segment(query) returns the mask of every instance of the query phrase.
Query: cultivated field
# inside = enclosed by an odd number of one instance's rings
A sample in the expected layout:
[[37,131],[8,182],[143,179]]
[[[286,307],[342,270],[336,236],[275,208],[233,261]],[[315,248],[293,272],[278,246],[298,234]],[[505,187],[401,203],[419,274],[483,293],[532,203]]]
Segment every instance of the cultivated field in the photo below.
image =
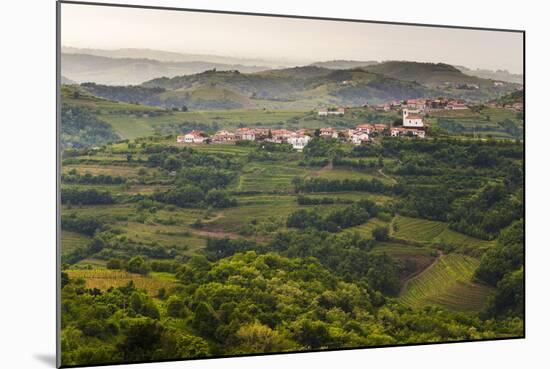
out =
[[438,305],[451,310],[460,310],[475,311],[483,308],[486,299],[491,289],[481,284],[473,282],[473,274],[480,262],[474,258],[458,254],[440,255],[435,262],[435,263],[422,272],[405,283],[399,297],[399,301],[405,305],[417,308],[429,305]]
[[101,290],[105,290],[112,287],[121,287],[127,285],[131,280],[136,288],[144,290],[151,296],[156,296],[161,288],[169,288],[174,286],[176,280],[172,276],[160,273],[152,273],[147,276],[142,276],[138,274],[134,274],[123,271],[100,269],[95,269],[91,270],[66,270],[70,278],[81,278],[85,280],[86,288],[96,288]]

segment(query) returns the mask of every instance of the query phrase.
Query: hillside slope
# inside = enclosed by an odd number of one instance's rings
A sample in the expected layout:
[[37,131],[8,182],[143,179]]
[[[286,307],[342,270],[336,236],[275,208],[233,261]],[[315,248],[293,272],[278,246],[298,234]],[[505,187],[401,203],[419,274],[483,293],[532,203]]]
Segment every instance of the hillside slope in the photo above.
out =
[[[84,88],[92,94],[109,99],[130,103],[137,103],[168,108],[180,108],[184,106],[191,109],[209,110],[222,109],[275,109],[308,110],[329,106],[359,106],[367,103],[375,104],[392,100],[401,100],[413,98],[445,96],[463,99],[474,102],[482,102],[500,97],[517,89],[518,85],[506,83],[495,84],[494,81],[466,75],[453,66],[442,64],[403,62],[386,62],[360,68],[344,69],[333,69],[316,66],[308,66],[268,70],[250,73],[245,73],[238,70],[221,70],[214,68],[195,74],[156,78],[147,81],[139,85],[125,86],[110,86],[106,84],[83,84]],[[111,60],[100,60],[111,65]]]
[[504,95],[521,87],[521,85],[513,83],[505,82],[495,84],[495,80],[487,79],[465,74],[456,67],[448,64],[440,63],[425,63],[402,61],[390,61],[364,67],[365,70],[401,80],[408,81],[414,81],[431,88],[439,90],[442,94],[474,101],[475,100],[486,100]]
[[[212,88],[221,88],[242,96],[241,100],[248,99],[251,105],[259,108],[273,105],[268,102],[294,102],[293,107],[311,109],[329,104],[342,105],[359,105],[367,102],[378,102],[394,99],[401,99],[424,96],[433,93],[429,88],[414,82],[402,81],[389,77],[359,69],[349,70],[335,70],[309,66],[266,71],[255,73],[241,73],[237,71],[216,71],[212,70],[189,76],[180,76],[172,78],[157,78],[141,85],[148,88],[162,88],[167,90],[190,92],[195,89],[207,87]],[[164,105],[169,106],[177,102],[164,100]],[[182,99],[176,103],[187,103]],[[193,108],[193,102],[186,101]]]

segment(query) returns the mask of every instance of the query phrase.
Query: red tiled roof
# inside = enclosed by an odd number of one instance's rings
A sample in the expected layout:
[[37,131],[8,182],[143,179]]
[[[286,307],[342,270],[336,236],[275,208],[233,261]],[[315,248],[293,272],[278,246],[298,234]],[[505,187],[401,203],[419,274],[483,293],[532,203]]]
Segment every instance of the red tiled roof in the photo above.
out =
[[355,127],[359,129],[364,128],[373,128],[375,127],[371,124],[361,124],[359,125],[358,125]]

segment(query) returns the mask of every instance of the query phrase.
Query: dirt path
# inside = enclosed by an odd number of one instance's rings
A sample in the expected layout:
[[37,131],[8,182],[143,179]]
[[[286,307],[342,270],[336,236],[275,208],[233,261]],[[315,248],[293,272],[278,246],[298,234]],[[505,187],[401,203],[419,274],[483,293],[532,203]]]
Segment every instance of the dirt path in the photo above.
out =
[[439,250],[437,250],[438,254],[438,255],[430,265],[424,269],[410,276],[403,284],[398,295],[399,296],[401,296],[404,292],[411,281],[419,277],[423,274],[427,272],[436,265],[437,261],[438,263],[443,255],[443,253]]
[[211,238],[226,238],[234,240],[235,239],[246,239],[251,241],[260,242],[265,242],[270,239],[266,237],[256,236],[244,236],[237,233],[230,232],[218,230],[200,230],[194,229],[189,232],[195,235],[200,237]]
[[378,171],[378,172],[382,177],[386,178],[392,182],[393,184],[397,184],[397,180],[396,180],[392,177],[389,176],[383,172],[382,168],[381,167]]
[[316,177],[320,176],[324,172],[333,170],[333,163],[331,159],[328,164],[319,170],[312,173],[311,174],[310,176],[312,177]]
[[196,230],[192,230],[191,233],[198,236],[213,238],[226,238],[233,239],[244,238],[244,237],[238,234],[230,232],[216,231]]
[[211,223],[215,221],[224,217],[224,216],[223,212],[220,212],[213,217],[209,219],[205,220],[203,218],[202,223]]

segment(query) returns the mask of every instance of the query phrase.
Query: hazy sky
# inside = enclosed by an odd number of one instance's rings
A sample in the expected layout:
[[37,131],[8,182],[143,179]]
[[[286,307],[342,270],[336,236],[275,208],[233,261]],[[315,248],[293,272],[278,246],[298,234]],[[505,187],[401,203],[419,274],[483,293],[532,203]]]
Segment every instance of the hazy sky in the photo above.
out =
[[401,60],[435,62],[442,62],[474,68],[506,69],[514,73],[521,73],[523,68],[523,46],[521,33],[422,27],[314,20],[157,10],[66,4],[62,4],[62,46],[109,49],[126,48],[143,48],[190,53],[201,53],[239,57],[294,61],[298,63],[339,59],[356,60]]

